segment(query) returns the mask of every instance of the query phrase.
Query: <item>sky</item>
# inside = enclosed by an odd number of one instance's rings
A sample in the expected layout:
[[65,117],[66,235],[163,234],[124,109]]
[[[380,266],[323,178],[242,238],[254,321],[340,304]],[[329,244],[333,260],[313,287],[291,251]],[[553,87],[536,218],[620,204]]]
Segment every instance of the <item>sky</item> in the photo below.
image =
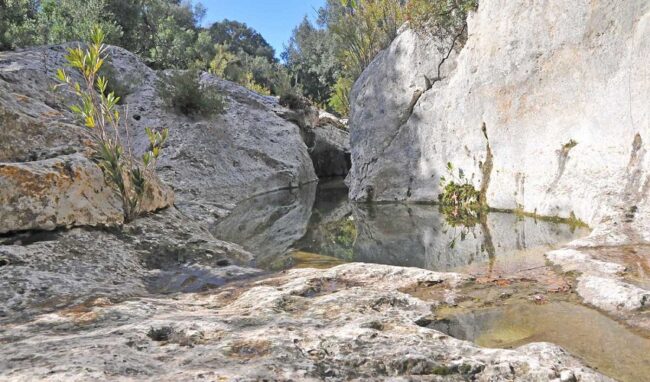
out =
[[208,25],[226,18],[243,22],[259,32],[276,51],[276,56],[280,56],[294,29],[302,20],[306,14],[314,21],[316,17],[316,10],[324,4],[326,0],[200,0],[207,9],[206,16],[203,21],[203,25]]

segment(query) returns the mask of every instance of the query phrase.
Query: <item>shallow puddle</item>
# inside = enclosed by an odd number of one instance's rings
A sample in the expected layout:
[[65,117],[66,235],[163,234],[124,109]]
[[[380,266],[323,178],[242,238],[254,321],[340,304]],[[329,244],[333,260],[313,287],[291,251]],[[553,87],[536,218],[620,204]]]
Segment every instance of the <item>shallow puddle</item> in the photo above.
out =
[[633,382],[646,381],[650,378],[650,340],[636,334],[624,326],[595,310],[568,302],[554,302],[540,305],[524,302],[518,302],[512,305],[480,309],[469,312],[455,313],[451,310],[446,311],[439,320],[429,326],[459,339],[472,341],[483,347],[511,348],[533,342],[550,342],[558,345],[584,360],[586,364],[617,380]]

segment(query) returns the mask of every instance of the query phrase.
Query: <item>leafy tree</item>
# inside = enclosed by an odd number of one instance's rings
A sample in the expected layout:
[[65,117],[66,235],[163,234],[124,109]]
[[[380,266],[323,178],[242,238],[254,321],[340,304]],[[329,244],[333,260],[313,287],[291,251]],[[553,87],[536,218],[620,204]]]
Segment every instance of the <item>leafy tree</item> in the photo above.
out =
[[120,26],[114,20],[114,16],[107,11],[107,0],[42,0],[37,18],[38,31],[40,35],[36,42],[40,44],[55,44],[74,40],[90,41],[94,25],[100,27],[110,43],[118,43],[122,33]]
[[6,50],[21,46],[32,44],[37,37],[36,30],[36,17],[38,13],[39,2],[36,0],[0,0],[0,9],[3,11],[0,14],[0,50]]
[[190,28],[185,28],[176,22],[172,15],[158,21],[155,32],[153,35],[153,42],[148,51],[144,53],[152,67],[159,69],[168,68],[187,68],[192,61],[194,51],[193,44],[196,38],[196,32]]
[[121,39],[121,46],[137,54],[145,55],[154,48],[159,37],[157,35],[172,24],[176,30],[196,30],[206,11],[200,3],[196,5],[178,0],[107,0],[107,11],[114,15],[123,31],[123,35]]
[[210,73],[220,77],[225,78],[226,72],[233,63],[237,61],[237,56],[230,51],[228,46],[224,44],[217,44],[213,46],[215,52],[213,57],[209,64],[209,71]]
[[216,22],[209,28],[209,32],[212,37],[214,43],[227,45],[233,53],[242,51],[251,56],[258,57],[264,57],[270,62],[275,62],[275,51],[258,32],[243,23],[226,19],[221,22]]
[[64,69],[58,69],[56,77],[60,82],[60,86],[65,86],[77,96],[78,102],[69,108],[76,115],[84,126],[90,129],[93,140],[91,148],[98,165],[102,170],[107,182],[121,199],[123,205],[124,221],[129,222],[139,215],[142,200],[145,196],[148,181],[155,170],[155,164],[168,137],[168,129],[159,132],[147,128],[146,132],[150,142],[148,150],[138,159],[133,155],[130,146],[127,121],[121,119],[120,107],[118,106],[119,98],[113,92],[107,92],[108,82],[105,77],[100,76],[99,72],[107,57],[106,48],[103,44],[105,36],[101,28],[96,27],[91,34],[91,42],[85,51],[80,47],[69,49],[66,58],[70,67],[78,72],[83,79],[81,83],[71,78]]
[[9,49],[36,44],[55,43],[78,40],[88,41],[91,26],[98,25],[105,31],[107,42],[121,46],[143,57],[148,64],[156,69],[169,68],[186,68],[203,58],[206,64],[210,60],[200,56],[204,47],[199,44],[199,23],[206,10],[199,4],[193,5],[189,2],[176,0],[0,0],[0,4],[6,12],[0,12],[0,49]]
[[[323,94],[329,94],[328,106],[340,115],[346,115],[349,111],[349,92],[353,84],[378,53],[389,45],[397,35],[397,31],[405,21],[410,20],[413,27],[418,31],[433,34],[444,39],[451,36],[452,47],[440,47],[447,52],[462,46],[466,37],[466,18],[469,11],[476,9],[479,0],[328,0],[318,13],[318,29],[311,26],[308,21],[304,21],[295,30],[289,45],[283,55],[294,81],[302,86],[305,95],[317,102],[322,102]],[[322,58],[327,56],[335,58],[335,65]]]
[[345,74],[351,78],[356,79],[378,53],[389,45],[396,36],[399,28],[405,20],[402,0],[356,0],[348,2],[348,6],[342,11],[339,7],[334,10],[335,14],[330,20],[328,25],[334,36],[337,46],[337,54],[345,69]]
[[301,24],[294,30],[288,45],[282,55],[283,59],[288,67],[294,83],[301,86],[305,96],[320,104],[325,104],[329,99],[332,87],[339,73],[341,66],[337,59],[334,41],[328,30],[316,28],[306,16]]
[[343,116],[349,115],[349,94],[355,81],[378,53],[389,45],[396,36],[398,28],[402,25],[405,19],[402,0],[355,0],[339,1],[329,0],[326,6],[320,10],[319,21],[326,26],[331,34],[335,48],[335,55],[342,68],[331,91],[331,96],[328,103],[332,110]]
[[465,34],[461,37],[466,37],[466,20],[468,12],[477,10],[478,4],[478,0],[455,0],[451,1],[411,0],[407,3],[406,12],[407,18],[410,22],[412,27],[418,31],[435,35],[440,37],[455,36],[459,34]]

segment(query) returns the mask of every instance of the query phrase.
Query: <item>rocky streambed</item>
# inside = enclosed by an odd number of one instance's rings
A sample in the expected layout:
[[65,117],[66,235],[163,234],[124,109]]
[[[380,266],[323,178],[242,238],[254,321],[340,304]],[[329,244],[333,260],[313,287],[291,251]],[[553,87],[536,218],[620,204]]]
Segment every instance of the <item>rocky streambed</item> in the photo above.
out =
[[[642,381],[650,378],[650,251],[648,247],[648,137],[647,78],[641,57],[648,51],[649,4],[647,0],[567,3],[484,0],[468,21],[467,44],[438,66],[443,41],[425,39],[405,26],[390,47],[376,58],[353,87],[349,135],[337,119],[312,108],[291,111],[274,99],[204,73],[200,83],[217,88],[226,100],[225,114],[197,120],[167,110],[155,85],[160,75],[129,52],[111,46],[112,66],[131,85],[124,99],[129,106],[135,150],[147,145],[143,127],[169,128],[171,134],[139,220],[123,225],[121,206],[86,149],[87,133],[67,110],[68,98],[51,93],[53,70],[64,65],[65,44],[0,54],[0,380],[233,380],[611,381]],[[468,222],[448,218],[434,204],[447,163],[460,170],[491,206],[501,209]],[[539,217],[556,216],[587,222],[591,229]],[[349,192],[340,181],[315,183],[321,177],[346,175]]]
[[[88,229],[4,236],[0,250],[4,259],[2,287],[4,301],[0,327],[0,369],[4,379],[82,380],[97,379],[180,380],[334,380],[404,378],[411,380],[549,380],[606,381],[608,376],[620,381],[639,381],[650,371],[644,349],[650,349],[649,332],[581,303],[575,273],[565,273],[545,260],[544,255],[589,232],[583,229],[501,213],[490,214],[486,224],[474,226],[450,225],[436,206],[393,204],[365,206],[348,202],[342,181],[336,180],[298,189],[268,193],[246,200],[219,224],[208,230],[182,222],[179,211],[168,210],[115,230]],[[240,242],[244,247],[213,238],[222,234],[229,242]]]

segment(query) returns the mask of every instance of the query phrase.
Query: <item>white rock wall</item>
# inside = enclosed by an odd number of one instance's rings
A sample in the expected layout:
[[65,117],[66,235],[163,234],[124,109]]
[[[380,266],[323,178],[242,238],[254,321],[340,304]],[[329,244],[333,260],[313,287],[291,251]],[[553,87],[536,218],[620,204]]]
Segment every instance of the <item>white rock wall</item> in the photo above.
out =
[[[436,200],[439,193],[439,177],[446,174],[446,164],[450,162],[465,172],[477,189],[485,186],[488,204],[497,208],[521,208],[538,214],[569,217],[572,213],[596,228],[595,234],[610,233],[610,227],[624,228],[616,240],[650,240],[650,233],[638,228],[649,223],[650,158],[645,153],[650,136],[650,4],[649,0],[567,1],[557,0],[535,1],[483,0],[477,13],[470,15],[468,41],[456,59],[455,69],[429,90],[419,82],[425,76],[434,78],[434,68],[423,56],[438,63],[440,43],[423,43],[424,38],[408,30],[403,32],[386,51],[379,55],[355,85],[351,118],[352,170],[349,180],[352,199],[396,200]],[[409,110],[411,95],[419,89],[425,90],[416,103],[406,123],[397,125],[394,116]],[[492,169],[484,165],[488,156],[488,144],[493,156]],[[382,79],[399,78],[396,82]]]

